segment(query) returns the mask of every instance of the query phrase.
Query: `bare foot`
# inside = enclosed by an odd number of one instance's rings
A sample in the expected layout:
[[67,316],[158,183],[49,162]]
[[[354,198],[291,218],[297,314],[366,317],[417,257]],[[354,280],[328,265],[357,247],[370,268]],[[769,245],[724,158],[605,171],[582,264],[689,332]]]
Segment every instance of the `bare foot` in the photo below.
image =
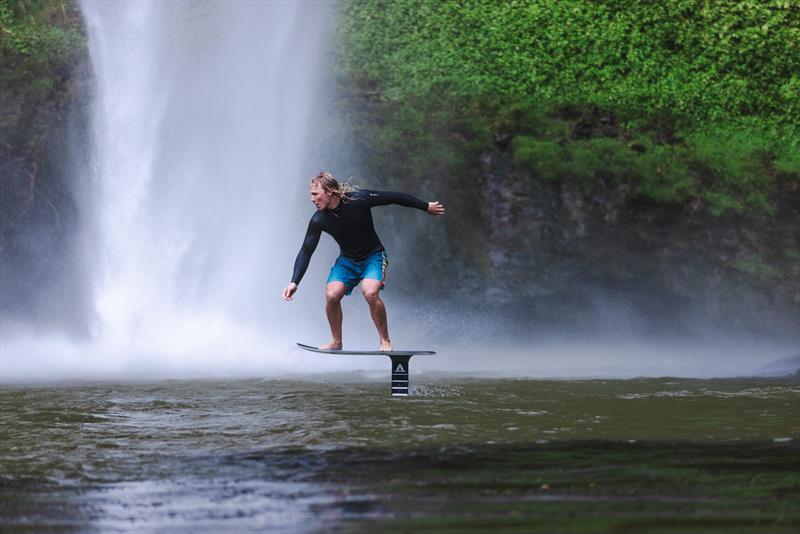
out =
[[332,341],[328,343],[319,347],[322,350],[342,350],[342,342],[340,341]]
[[391,343],[391,341],[387,339],[388,340],[381,340],[380,347],[380,351],[389,352],[393,350]]

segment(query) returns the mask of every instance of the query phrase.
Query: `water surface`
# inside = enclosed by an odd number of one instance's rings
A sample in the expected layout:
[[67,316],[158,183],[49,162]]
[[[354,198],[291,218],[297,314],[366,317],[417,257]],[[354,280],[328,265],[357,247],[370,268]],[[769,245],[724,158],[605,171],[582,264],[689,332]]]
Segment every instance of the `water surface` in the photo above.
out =
[[794,532],[800,524],[800,382],[788,379],[657,379],[569,381],[474,379],[433,375],[412,377],[414,396],[405,399],[389,398],[387,381],[362,374],[340,374],[287,380],[210,380],[42,385],[5,385],[0,392],[0,525],[8,531],[207,531],[265,529],[279,531],[350,531],[383,529],[480,530],[492,525],[506,530],[635,531],[738,531]]

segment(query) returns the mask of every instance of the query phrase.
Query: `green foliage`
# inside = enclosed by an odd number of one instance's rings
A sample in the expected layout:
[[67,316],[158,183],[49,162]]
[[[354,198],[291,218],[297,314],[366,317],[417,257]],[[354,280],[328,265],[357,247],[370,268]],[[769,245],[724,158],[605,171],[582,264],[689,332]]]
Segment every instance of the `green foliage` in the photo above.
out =
[[21,86],[26,91],[45,93],[51,89],[55,80],[60,74],[60,70],[69,65],[76,55],[83,47],[84,39],[80,26],[80,19],[73,2],[61,0],[0,0],[0,65],[2,69],[0,79]]
[[796,132],[800,115],[800,3],[794,0],[738,0],[727,2],[708,2],[700,0],[643,1],[543,0],[510,1],[482,0],[354,0],[345,3],[343,22],[344,58],[350,69],[371,82],[388,98],[399,99],[440,90],[453,95],[466,95],[503,102],[533,99],[563,105],[591,103],[612,110],[633,124],[646,124],[665,113],[675,116],[684,127],[706,121],[725,121],[755,116],[776,129],[790,123]]
[[800,176],[800,137],[797,137],[784,140],[777,147],[776,159],[774,163],[775,169],[779,172],[794,175],[795,179]]
[[696,131],[687,136],[687,144],[690,149],[691,162],[707,180],[706,186],[703,190],[703,196],[708,203],[713,213],[718,214],[730,209],[755,213],[772,213],[768,197],[774,179],[772,163],[775,159],[776,149],[775,142],[761,132],[742,128],[736,129],[716,128],[712,130]]
[[[373,129],[404,131],[388,149],[392,153],[426,150],[432,115],[438,117],[440,134],[434,138],[474,162],[469,151],[485,150],[493,132],[512,132],[514,160],[539,180],[575,179],[588,194],[601,179],[628,183],[634,193],[662,203],[679,203],[698,197],[717,215],[731,210],[766,216],[771,213],[770,196],[777,181],[800,179],[800,3],[795,0],[672,1],[510,0],[351,0],[343,3],[340,63],[346,76],[394,108],[413,107],[418,118],[388,119]],[[574,140],[571,121],[592,106],[611,112],[620,122],[617,136]],[[448,121],[462,134],[448,141],[440,130]],[[427,156],[416,154],[416,171],[423,174]],[[639,150],[631,150],[631,140],[637,141]]]
[[530,136],[521,135],[514,138],[514,157],[518,164],[529,171],[537,178],[544,181],[554,180],[560,177],[559,171],[562,166],[565,157],[562,150],[556,142],[549,140],[540,140]]
[[758,255],[751,255],[733,262],[733,267],[740,271],[747,273],[764,282],[768,281],[777,276],[777,272],[771,267]]
[[566,143],[549,140],[541,140],[526,136],[520,136],[515,139],[514,158],[520,166],[530,171],[534,178],[546,181],[568,178],[576,181],[588,195],[602,182],[619,184],[623,183],[631,186],[633,194],[644,196],[663,203],[677,203],[685,201],[695,193],[696,189],[687,160],[687,151],[684,147],[650,144],[644,153],[632,149],[630,144],[616,138],[599,138]]
[[637,163],[635,167],[638,173],[637,193],[660,203],[681,203],[697,195],[697,188],[694,177],[687,161],[687,150],[681,145],[648,144],[646,152],[637,156]]
[[776,158],[781,146],[761,132],[741,129],[708,128],[688,135],[685,144],[659,144],[648,138],[636,140],[637,150],[632,150],[632,144],[620,138],[598,138],[568,142],[522,135],[515,138],[514,155],[516,162],[531,173],[536,180],[549,181],[565,178],[576,180],[587,193],[591,193],[600,180],[628,184],[634,193],[661,203],[681,203],[695,197],[703,198],[713,214],[719,215],[729,210],[759,215],[772,213],[768,197],[777,173]]

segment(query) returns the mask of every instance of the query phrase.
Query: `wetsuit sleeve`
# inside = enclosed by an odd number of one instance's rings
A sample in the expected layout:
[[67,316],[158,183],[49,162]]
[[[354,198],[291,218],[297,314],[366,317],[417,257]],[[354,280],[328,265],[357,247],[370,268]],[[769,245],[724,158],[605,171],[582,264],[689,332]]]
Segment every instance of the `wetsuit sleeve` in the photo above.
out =
[[321,228],[313,217],[309,223],[305,237],[301,248],[295,260],[293,273],[291,283],[299,284],[308,267],[312,256],[319,242],[321,234]]
[[413,196],[405,193],[388,191],[359,190],[370,207],[390,205],[399,205],[407,207],[419,209],[426,212],[428,208],[428,203]]

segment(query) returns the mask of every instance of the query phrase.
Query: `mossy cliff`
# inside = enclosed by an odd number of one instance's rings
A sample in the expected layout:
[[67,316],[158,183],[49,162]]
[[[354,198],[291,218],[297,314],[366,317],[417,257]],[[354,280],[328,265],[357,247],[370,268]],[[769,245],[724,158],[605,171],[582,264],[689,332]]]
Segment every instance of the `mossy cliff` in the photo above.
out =
[[65,315],[64,309],[69,306],[72,310],[78,301],[79,275],[72,264],[78,215],[72,178],[86,156],[77,149],[86,133],[88,94],[88,65],[81,17],[73,1],[15,0],[0,0],[0,270],[1,311],[12,316],[31,317],[46,322]]
[[535,318],[603,313],[592,301],[599,294],[625,304],[631,313],[659,318],[658,324],[709,324],[796,336],[800,300],[800,28],[800,2],[783,0],[718,2],[675,0],[668,2],[593,2],[581,0],[474,1],[362,0],[342,3],[339,47],[341,107],[349,118],[370,183],[417,192],[444,200],[451,210],[444,224],[420,226],[416,246],[437,251],[420,272],[410,272],[407,280],[504,303]]

